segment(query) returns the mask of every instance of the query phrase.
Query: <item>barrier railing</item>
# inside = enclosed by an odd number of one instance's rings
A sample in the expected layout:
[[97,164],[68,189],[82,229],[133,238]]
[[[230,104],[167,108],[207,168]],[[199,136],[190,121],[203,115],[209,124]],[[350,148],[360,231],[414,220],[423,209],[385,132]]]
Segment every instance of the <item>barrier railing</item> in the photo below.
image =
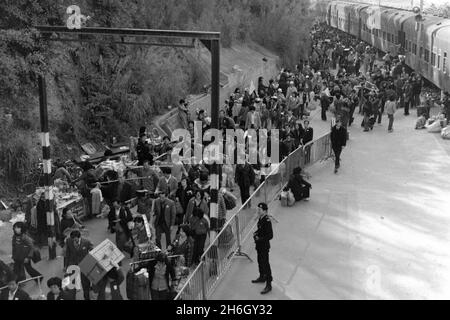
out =
[[300,147],[294,151],[272,170],[264,179],[257,189],[253,192],[251,196],[239,209],[224,225],[215,239],[213,239],[201,258],[201,262],[191,274],[175,298],[175,300],[205,300],[209,298],[218,284],[231,266],[233,257],[245,257],[252,260],[246,253],[242,252],[242,245],[252,234],[257,222],[256,207],[258,203],[263,202],[268,204],[275,200],[280,192],[287,183],[295,168],[309,166],[319,161],[327,159],[331,156],[331,147],[330,134],[328,133],[302,147]]

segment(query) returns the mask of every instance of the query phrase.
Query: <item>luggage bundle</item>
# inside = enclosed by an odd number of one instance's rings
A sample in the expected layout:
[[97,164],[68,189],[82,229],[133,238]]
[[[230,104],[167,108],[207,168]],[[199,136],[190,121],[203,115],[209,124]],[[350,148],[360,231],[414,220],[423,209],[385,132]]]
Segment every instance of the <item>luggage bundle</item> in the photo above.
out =
[[147,269],[143,268],[137,272],[131,270],[127,273],[126,280],[126,292],[128,300],[150,300],[150,287]]
[[280,195],[281,206],[284,207],[289,207],[294,205],[295,203],[295,199],[293,194],[291,190],[287,188],[284,188]]
[[444,139],[450,139],[450,126],[446,126],[448,127],[443,128],[441,132],[441,137]]

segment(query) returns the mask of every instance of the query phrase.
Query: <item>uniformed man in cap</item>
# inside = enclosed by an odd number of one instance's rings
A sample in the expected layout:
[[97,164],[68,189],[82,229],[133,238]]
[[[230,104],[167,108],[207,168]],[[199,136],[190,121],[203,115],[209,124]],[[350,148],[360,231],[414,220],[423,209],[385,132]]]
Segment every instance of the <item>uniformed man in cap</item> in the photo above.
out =
[[268,214],[268,208],[266,203],[259,203],[257,211],[258,217],[257,230],[255,231],[253,236],[255,241],[259,271],[260,275],[256,280],[252,280],[252,283],[262,283],[266,282],[266,286],[260,294],[266,294],[272,290],[271,281],[272,283],[272,275],[269,260],[270,241],[273,237],[272,223]]

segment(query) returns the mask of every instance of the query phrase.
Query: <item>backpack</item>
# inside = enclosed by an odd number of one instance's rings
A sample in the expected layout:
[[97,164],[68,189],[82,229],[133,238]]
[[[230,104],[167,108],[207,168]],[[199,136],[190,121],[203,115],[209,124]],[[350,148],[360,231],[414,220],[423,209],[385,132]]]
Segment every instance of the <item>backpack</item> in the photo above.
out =
[[236,207],[236,199],[231,195],[227,193],[224,193],[223,196],[225,204],[227,210],[231,210]]
[[195,222],[194,221],[193,229],[196,235],[200,235],[207,234],[209,229],[208,223],[206,219],[204,218],[197,218]]

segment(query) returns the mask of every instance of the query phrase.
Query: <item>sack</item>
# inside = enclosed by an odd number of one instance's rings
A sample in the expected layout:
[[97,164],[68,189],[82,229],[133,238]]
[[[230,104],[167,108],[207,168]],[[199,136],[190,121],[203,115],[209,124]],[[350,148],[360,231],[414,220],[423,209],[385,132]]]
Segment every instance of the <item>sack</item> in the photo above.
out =
[[235,208],[236,206],[236,200],[234,196],[227,192],[223,194],[223,196],[225,204],[227,210],[231,210]]
[[450,139],[450,126],[446,126],[448,127],[443,128],[441,132],[441,137],[444,139]]
[[287,206],[293,206],[295,203],[295,198],[291,190],[290,189],[287,193]]
[[286,191],[282,191],[280,195],[280,200],[282,208],[283,207],[287,207],[288,205],[288,192]]
[[201,218],[195,223],[194,227],[194,231],[196,235],[200,235],[207,234],[208,232],[208,224],[206,220],[207,219]]
[[129,300],[150,300],[150,290],[149,279],[143,274],[136,275],[135,273],[130,270],[127,274],[126,279],[126,295]]
[[36,249],[33,249],[33,253],[31,259],[33,262],[34,263],[39,263],[37,262],[41,261],[41,257],[40,250],[38,248],[34,248]]

